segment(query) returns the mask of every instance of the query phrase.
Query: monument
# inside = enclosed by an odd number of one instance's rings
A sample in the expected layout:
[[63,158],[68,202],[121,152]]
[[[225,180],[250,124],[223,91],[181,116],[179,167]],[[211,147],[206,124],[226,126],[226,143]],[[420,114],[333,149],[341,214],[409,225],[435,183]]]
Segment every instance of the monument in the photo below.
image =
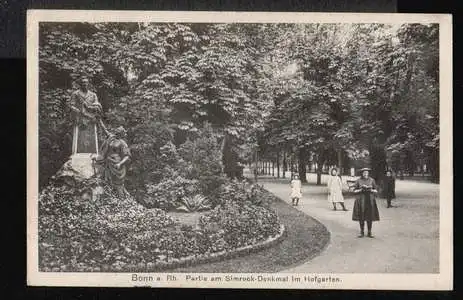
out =
[[79,172],[85,179],[95,175],[96,170],[92,160],[98,155],[98,137],[97,124],[101,122],[102,108],[95,93],[89,90],[89,80],[83,76],[79,82],[79,89],[73,92],[70,100],[71,116],[74,122],[71,161],[72,168]]
[[[74,184],[88,179],[98,174],[98,168],[94,162],[99,154],[98,129],[99,124],[106,133],[108,133],[101,119],[102,113],[102,107],[95,93],[89,90],[89,80],[84,77],[79,80],[79,89],[75,91],[71,94],[69,106],[71,110],[71,117],[73,121],[73,133],[72,150],[70,158],[57,173],[54,177],[59,178],[65,181],[69,184]],[[88,198],[90,195],[93,200],[97,200],[102,191],[101,187],[92,188],[91,196],[88,191],[82,194],[82,198]]]
[[[131,155],[130,150],[125,140],[126,134],[126,130],[121,126],[114,130],[114,134],[110,133],[106,128],[101,119],[102,115],[102,108],[95,93],[89,90],[89,82],[87,78],[82,78],[79,83],[79,89],[72,93],[70,103],[74,125],[73,132],[72,152],[70,158],[57,173],[54,177],[66,181],[69,185],[73,185],[91,178],[103,179],[107,183],[115,190],[119,197],[127,197],[129,195],[125,188],[124,182],[126,177],[126,165],[130,161]],[[82,192],[81,198],[97,200],[103,192],[102,186],[98,184]],[[98,125],[107,136],[99,148]]]

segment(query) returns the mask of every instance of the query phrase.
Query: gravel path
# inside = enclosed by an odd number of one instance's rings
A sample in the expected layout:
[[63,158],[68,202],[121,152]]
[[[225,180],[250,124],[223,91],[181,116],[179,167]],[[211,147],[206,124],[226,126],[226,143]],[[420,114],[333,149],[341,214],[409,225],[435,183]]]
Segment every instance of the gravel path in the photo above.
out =
[[[336,273],[437,273],[439,269],[439,185],[430,183],[396,180],[396,193],[397,199],[393,201],[394,208],[386,209],[385,199],[378,199],[381,221],[373,223],[373,233],[376,238],[356,238],[359,231],[358,223],[351,220],[354,196],[346,196],[345,202],[349,212],[333,211],[331,206],[326,197],[326,186],[315,186],[316,174],[308,174],[308,183],[302,187],[303,196],[298,207],[300,211],[317,219],[327,227],[331,234],[330,244],[320,255],[309,261],[292,268],[281,271],[299,273],[309,272]],[[258,180],[268,190],[285,201],[290,203],[289,194],[289,179],[276,179],[269,177],[263,177]],[[326,183],[326,177],[322,177],[322,184]]]

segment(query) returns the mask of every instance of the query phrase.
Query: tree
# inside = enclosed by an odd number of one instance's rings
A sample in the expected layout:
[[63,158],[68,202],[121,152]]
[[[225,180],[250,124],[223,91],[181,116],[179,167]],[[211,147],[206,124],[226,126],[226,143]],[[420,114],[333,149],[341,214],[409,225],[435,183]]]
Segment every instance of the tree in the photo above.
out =
[[242,164],[258,156],[269,161],[282,160],[282,152],[296,164],[301,180],[306,181],[305,167],[310,156],[318,163],[319,185],[324,164],[344,166],[347,159],[354,160],[369,155],[373,169],[373,176],[380,180],[386,167],[404,168],[405,164],[427,164],[434,178],[438,178],[439,131],[438,100],[438,27],[434,25],[406,24],[400,26],[379,24],[271,24],[77,23],[45,24],[40,26],[40,155],[41,185],[60,167],[70,152],[71,126],[67,118],[67,101],[75,79],[84,74],[90,77],[105,112],[105,121],[110,128],[120,125],[126,126],[133,155],[129,186],[144,193],[147,184],[159,183],[162,177],[157,171],[163,145],[172,143],[176,149],[188,141],[194,144],[205,126],[209,126],[220,153],[220,158],[224,172],[233,178]]

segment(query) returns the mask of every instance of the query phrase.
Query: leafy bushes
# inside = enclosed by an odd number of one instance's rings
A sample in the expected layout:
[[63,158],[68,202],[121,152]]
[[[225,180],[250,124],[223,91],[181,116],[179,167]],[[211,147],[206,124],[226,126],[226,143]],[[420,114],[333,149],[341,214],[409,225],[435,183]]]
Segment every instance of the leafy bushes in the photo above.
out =
[[[265,207],[252,202],[258,188],[248,185],[248,189],[236,189],[235,196],[242,194],[241,202],[232,198],[222,199],[222,203],[201,217],[197,228],[178,224],[161,209],[148,209],[139,204],[132,198],[119,199],[110,187],[95,179],[91,179],[72,187],[55,183],[44,189],[39,198],[39,267],[41,271],[109,271],[136,270],[141,271],[161,267],[171,260],[231,250],[240,247],[257,243],[278,234],[280,225],[274,212]],[[82,193],[102,183],[104,191],[99,200],[89,200],[81,197]],[[197,210],[208,205],[205,198],[196,197],[193,204],[188,204],[190,210]],[[231,188],[243,183],[231,183]]]
[[39,200],[39,251],[40,255],[39,266],[52,270],[59,266],[64,270],[92,271],[96,266],[118,260],[121,252],[130,252],[129,244],[122,241],[129,239],[133,234],[148,231],[154,231],[174,225],[173,219],[160,209],[147,209],[135,202],[132,198],[118,199],[109,186],[104,186],[104,192],[103,197],[96,201],[85,199],[81,197],[83,191],[92,187],[93,182],[86,181],[75,187],[51,184],[41,194]]
[[[200,222],[200,227],[208,236],[213,238],[202,240],[211,248],[217,248],[232,249],[249,245],[262,241],[271,236],[275,236],[279,231],[279,224],[277,215],[272,211],[261,206],[253,205],[244,205],[231,201],[227,201],[224,205],[218,206],[206,215],[201,217]],[[217,240],[220,243],[217,245]]]
[[197,195],[190,197],[191,196],[183,197],[182,200],[178,204],[175,209],[179,211],[190,212],[196,212],[201,211],[208,210],[211,208],[211,204],[209,200],[209,199],[202,195],[198,194]]
[[185,168],[186,172],[185,177],[192,179],[197,179],[198,181],[199,192],[205,196],[209,196],[226,181],[226,180],[222,173],[222,155],[217,135],[209,124],[207,122],[202,129],[198,133],[193,140],[189,139],[180,146],[178,152],[182,160],[185,161],[188,167]]
[[180,176],[178,176],[172,179],[168,178],[155,185],[149,184],[147,186],[146,194],[145,199],[145,203],[150,207],[156,207],[168,210],[175,208],[177,202],[192,195],[197,192],[198,188],[198,181],[193,179],[186,179]]
[[223,204],[228,201],[232,201],[242,205],[248,204],[249,205],[256,205],[266,207],[268,208],[272,200],[272,198],[268,193],[261,185],[257,184],[251,184],[245,180],[241,181],[236,180],[232,180],[222,185],[215,191],[214,196],[216,197],[218,204],[224,205]]
[[198,132],[196,136],[193,136],[194,140],[187,139],[184,143],[177,147],[170,141],[159,147],[156,153],[156,168],[150,168],[147,179],[141,193],[142,203],[149,207],[156,207],[168,210],[175,208],[179,202],[184,202],[198,194],[204,195],[212,200],[213,205],[217,204],[214,197],[210,197],[226,180],[222,173],[221,154],[218,141],[210,125],[206,124],[203,129]]

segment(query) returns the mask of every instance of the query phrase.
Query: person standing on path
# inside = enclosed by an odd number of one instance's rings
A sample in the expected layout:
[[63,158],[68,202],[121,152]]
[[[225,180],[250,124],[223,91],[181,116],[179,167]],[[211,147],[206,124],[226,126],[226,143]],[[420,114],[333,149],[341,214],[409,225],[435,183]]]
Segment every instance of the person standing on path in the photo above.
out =
[[392,172],[389,170],[386,171],[386,176],[384,179],[384,195],[387,201],[387,208],[393,207],[391,204],[392,199],[395,199],[395,179],[392,175]]
[[291,186],[292,190],[291,193],[292,205],[297,206],[300,198],[302,197],[301,188],[301,182],[298,175],[294,175],[293,179],[291,182]]
[[357,194],[354,205],[352,219],[354,221],[358,221],[360,225],[360,238],[364,236],[364,230],[365,220],[367,223],[368,233],[368,237],[372,238],[372,221],[379,221],[379,213],[376,201],[377,187],[374,179],[369,176],[370,168],[364,168],[360,170],[362,174],[361,178],[357,179],[353,192]]
[[342,192],[342,181],[340,176],[338,176],[337,168],[333,168],[330,173],[331,176],[329,176],[327,185],[328,191],[328,200],[333,206],[333,210],[337,211],[336,203],[339,203],[342,207],[343,211],[347,211],[344,204],[344,198]]

